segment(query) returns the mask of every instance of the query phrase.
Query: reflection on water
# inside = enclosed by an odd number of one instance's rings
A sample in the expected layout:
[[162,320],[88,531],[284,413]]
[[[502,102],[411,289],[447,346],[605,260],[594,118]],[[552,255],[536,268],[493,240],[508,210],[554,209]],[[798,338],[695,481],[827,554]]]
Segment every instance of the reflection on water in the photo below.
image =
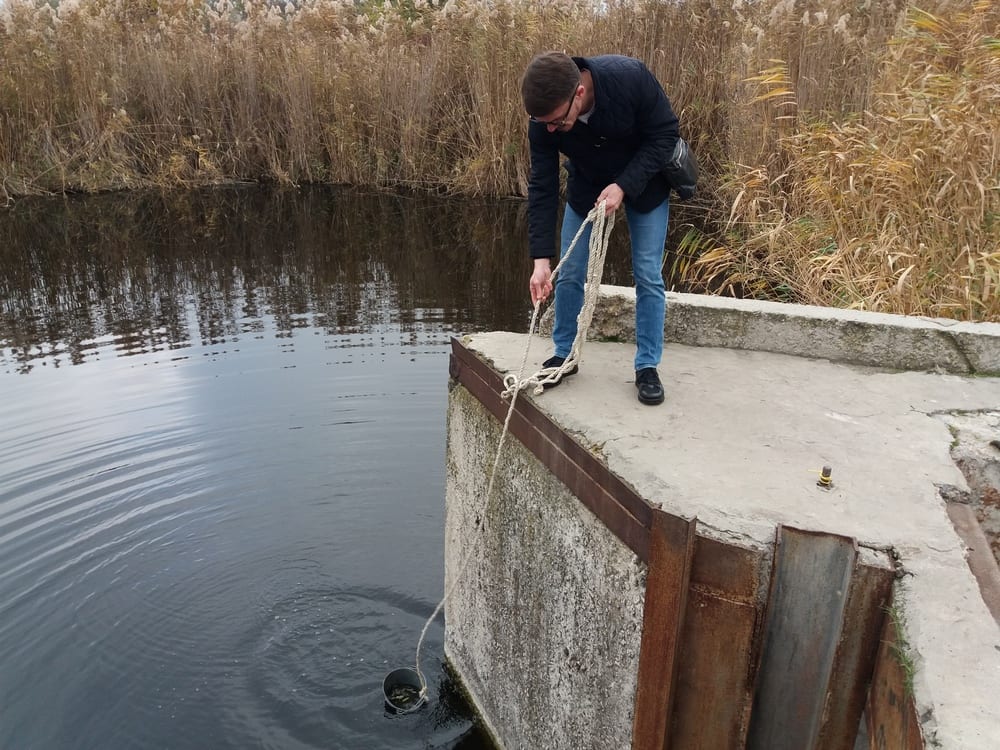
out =
[[[443,593],[444,428],[449,337],[460,332],[492,329],[525,330],[528,321],[526,236],[519,203],[484,204],[317,189],[290,191],[230,189],[177,195],[141,194],[21,202],[0,216],[0,539],[0,750],[324,748],[486,748],[444,669],[440,620],[429,631],[423,654],[432,705],[412,716],[385,715],[380,681],[391,668],[412,665],[421,626]],[[627,269],[605,275],[613,283],[627,283]]]
[[[24,201],[0,221],[0,364],[23,373],[40,364],[78,364],[104,356],[162,352],[181,358],[193,344],[217,345],[260,334],[262,317],[272,318],[278,337],[288,337],[296,328],[317,327],[332,335],[350,335],[390,324],[416,336],[422,331],[525,330],[530,316],[526,288],[530,269],[520,202],[483,203],[330,190],[266,191],[255,188],[161,195],[154,193],[56,201]],[[605,278],[608,283],[630,283],[625,252],[611,252]],[[624,228],[613,237],[619,245],[626,240]]]

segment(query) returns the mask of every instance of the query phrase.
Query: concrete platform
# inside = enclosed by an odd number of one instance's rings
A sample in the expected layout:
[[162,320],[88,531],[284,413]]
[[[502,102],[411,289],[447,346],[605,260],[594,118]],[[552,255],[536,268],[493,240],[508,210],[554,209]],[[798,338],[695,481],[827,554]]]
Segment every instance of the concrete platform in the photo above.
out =
[[[541,395],[521,395],[605,461],[610,470],[670,514],[698,520],[699,534],[747,545],[772,545],[777,524],[856,537],[861,547],[893,551],[903,570],[896,597],[915,664],[914,696],[926,744],[948,748],[992,748],[1000,745],[1000,632],[965,558],[968,551],[948,515],[940,488],[968,486],[949,454],[954,439],[947,417],[1000,411],[1000,326],[982,326],[791,307],[782,325],[782,306],[672,295],[661,375],[667,395],[664,405],[649,408],[636,401],[632,367],[634,345],[628,342],[629,290],[610,288],[592,331],[620,341],[589,341],[583,349],[579,374]],[[523,334],[488,333],[463,338],[463,343],[503,373],[517,373],[529,341]],[[547,337],[531,340],[525,375],[534,372],[552,351]],[[899,368],[935,362],[932,346],[950,352],[937,373]],[[675,343],[679,340],[723,343],[728,329],[739,349]],[[817,487],[820,468],[832,466],[832,489]],[[806,356],[822,352],[827,358],[792,355],[798,346]],[[959,340],[940,334],[957,326]],[[804,345],[825,334],[823,345]],[[922,332],[928,345],[912,343]],[[906,342],[895,354],[893,342]]]

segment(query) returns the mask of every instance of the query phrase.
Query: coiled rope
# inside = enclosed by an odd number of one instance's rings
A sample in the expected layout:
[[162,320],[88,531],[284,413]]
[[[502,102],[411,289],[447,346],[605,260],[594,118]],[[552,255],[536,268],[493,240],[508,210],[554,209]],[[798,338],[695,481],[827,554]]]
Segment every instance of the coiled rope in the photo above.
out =
[[[511,400],[497,447],[482,511],[477,517],[483,521],[479,531],[483,531],[492,495],[503,446],[508,433],[518,394],[522,390],[533,385],[535,395],[541,394],[546,383],[555,383],[579,361],[583,346],[597,303],[609,239],[615,220],[614,213],[607,215],[604,201],[591,210],[577,232],[565,254],[551,273],[550,279],[554,279],[573,251],[588,224],[593,224],[589,245],[584,302],[577,319],[577,331],[570,354],[560,366],[542,369],[527,377],[522,377],[528,358],[531,342],[539,318],[540,300],[535,302],[523,357],[517,375],[508,374],[504,379],[505,389],[500,395]],[[420,654],[427,631],[455,589],[477,549],[480,533],[469,546],[456,574],[441,600],[423,626],[416,649],[415,668],[421,684],[420,699],[426,698],[427,684],[420,667]]]

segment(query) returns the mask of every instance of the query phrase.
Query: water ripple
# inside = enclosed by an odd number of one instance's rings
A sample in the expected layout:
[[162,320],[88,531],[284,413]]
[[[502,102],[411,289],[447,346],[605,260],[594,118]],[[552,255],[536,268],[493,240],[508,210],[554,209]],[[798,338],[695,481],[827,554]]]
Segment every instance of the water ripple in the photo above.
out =
[[[191,210],[163,214],[178,198],[110,199],[112,218],[94,218],[75,201],[40,204],[15,224],[7,213],[0,224],[0,407],[0,748],[6,750],[198,749],[363,750],[486,747],[464,741],[473,724],[441,664],[442,622],[431,627],[422,660],[434,700],[414,716],[385,713],[380,680],[393,668],[412,664],[419,632],[441,592],[444,435],[448,340],[455,332],[526,325],[523,279],[511,273],[514,246],[468,254],[481,241],[459,240],[437,221],[417,220],[402,232],[395,200],[384,218],[371,195],[352,201],[301,190],[265,209],[252,191],[196,198]],[[515,236],[510,225],[487,235],[506,242]],[[372,246],[373,231],[390,239],[383,249]],[[461,227],[470,219],[465,205],[454,214]],[[420,239],[420,227],[438,227],[437,234]],[[426,219],[442,215],[436,203]]]

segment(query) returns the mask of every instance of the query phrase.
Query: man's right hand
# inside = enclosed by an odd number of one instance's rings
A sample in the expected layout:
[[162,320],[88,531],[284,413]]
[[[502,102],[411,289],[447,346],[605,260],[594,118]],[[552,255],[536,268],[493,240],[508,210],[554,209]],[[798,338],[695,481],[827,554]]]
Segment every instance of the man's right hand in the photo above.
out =
[[532,304],[534,305],[547,299],[552,292],[551,267],[549,258],[536,258],[534,261],[534,269],[529,282]]

